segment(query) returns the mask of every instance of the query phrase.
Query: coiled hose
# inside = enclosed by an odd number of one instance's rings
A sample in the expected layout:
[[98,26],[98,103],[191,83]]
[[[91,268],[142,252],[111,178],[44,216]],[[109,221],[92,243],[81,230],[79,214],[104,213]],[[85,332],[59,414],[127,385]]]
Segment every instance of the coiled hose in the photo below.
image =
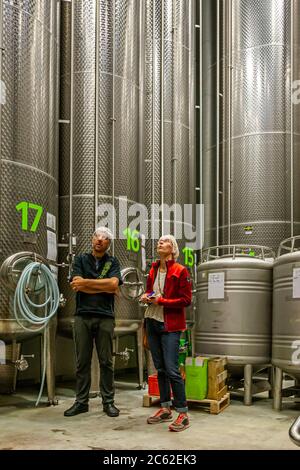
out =
[[298,446],[300,446],[300,415],[295,421],[291,427],[289,431],[289,435],[292,441]]
[[[38,262],[32,262],[25,267],[20,277],[15,291],[14,300],[14,313],[16,321],[24,330],[34,332],[44,331],[44,361],[41,385],[37,401],[35,406],[38,406],[44,386],[46,371],[46,354],[47,350],[45,330],[50,320],[56,314],[59,304],[59,290],[55,278],[47,266]],[[45,291],[45,302],[38,304],[34,303],[29,297],[28,293],[32,290],[28,287],[32,285],[32,276],[40,277],[40,282]],[[43,316],[37,316],[31,309],[44,309]],[[32,327],[25,326],[22,320],[28,322]]]

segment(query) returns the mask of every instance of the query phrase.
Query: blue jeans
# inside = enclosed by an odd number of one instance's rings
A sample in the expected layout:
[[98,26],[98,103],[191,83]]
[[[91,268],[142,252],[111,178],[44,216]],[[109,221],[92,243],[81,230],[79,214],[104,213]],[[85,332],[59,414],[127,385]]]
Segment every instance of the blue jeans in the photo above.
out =
[[177,412],[187,412],[188,410],[186,400],[184,382],[180,374],[178,365],[179,357],[180,332],[166,332],[164,329],[164,323],[150,318],[146,318],[146,328],[148,340],[154,364],[158,374],[158,381],[160,393],[160,401],[162,407],[170,407],[172,404],[170,390],[170,384],[173,392],[173,405]]

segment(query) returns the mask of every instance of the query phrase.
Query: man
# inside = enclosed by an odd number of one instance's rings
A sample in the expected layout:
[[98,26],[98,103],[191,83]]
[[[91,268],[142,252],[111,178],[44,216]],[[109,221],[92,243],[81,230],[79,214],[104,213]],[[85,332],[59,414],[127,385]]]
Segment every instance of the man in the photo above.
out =
[[100,375],[100,390],[102,398],[103,410],[109,417],[116,417],[120,414],[114,403],[113,351],[114,317],[114,296],[118,290],[118,286],[122,284],[119,261],[107,253],[113,238],[112,232],[105,227],[100,227],[94,233],[92,239],[92,253],[87,253],[76,256],[73,269],[71,287],[76,293],[76,309],[74,327],[74,334],[77,366],[76,377],[76,400],[72,407],[64,412],[64,416],[74,416],[88,411],[88,403],[91,380],[91,363],[93,347],[93,339],[95,342],[101,370]]

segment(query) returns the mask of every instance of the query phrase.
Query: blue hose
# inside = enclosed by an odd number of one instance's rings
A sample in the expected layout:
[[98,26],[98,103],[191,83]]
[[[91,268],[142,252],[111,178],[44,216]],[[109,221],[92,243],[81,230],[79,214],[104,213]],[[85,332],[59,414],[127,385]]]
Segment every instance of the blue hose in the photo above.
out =
[[[32,262],[25,267],[19,279],[14,296],[14,314],[17,322],[24,330],[32,332],[37,332],[44,331],[44,364],[40,392],[36,404],[38,406],[44,386],[46,371],[46,337],[45,330],[50,320],[56,313],[59,306],[59,290],[54,276],[46,265],[36,262]],[[41,276],[45,291],[45,302],[38,304],[34,303],[28,296],[27,291],[30,285],[31,277],[32,275]],[[44,309],[43,316],[38,316],[33,313],[32,308],[37,309]],[[28,322],[32,327],[25,326],[21,320]]]

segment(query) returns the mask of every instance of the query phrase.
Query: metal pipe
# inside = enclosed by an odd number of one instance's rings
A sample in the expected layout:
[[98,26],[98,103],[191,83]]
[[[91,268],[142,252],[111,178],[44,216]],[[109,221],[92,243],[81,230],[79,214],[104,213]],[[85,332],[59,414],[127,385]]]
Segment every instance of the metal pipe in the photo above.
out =
[[57,39],[56,37],[57,43],[57,53],[56,76],[57,84],[56,91],[57,89],[56,102],[56,117],[57,121],[56,128],[57,135],[56,144],[56,154],[58,157],[59,153],[59,121],[60,123],[59,114],[59,107],[60,85],[60,52],[61,48],[60,43],[60,37],[61,15],[61,5],[60,0],[57,0],[56,11],[56,23]]
[[232,67],[233,69],[232,62],[232,0],[228,0],[228,15],[227,19],[228,29],[228,58],[229,62],[228,69],[228,128],[228,240],[227,244],[231,244],[231,186],[232,182],[231,177],[232,150],[231,139],[232,141]]
[[280,411],[282,406],[282,391],[283,373],[282,369],[281,369],[277,367],[275,369],[275,376],[273,397],[273,409]]
[[216,92],[217,94],[216,99],[216,103],[217,107],[216,112],[217,116],[216,121],[216,245],[219,245],[219,199],[220,183],[219,179],[220,175],[220,0],[217,0],[217,85],[216,83],[217,88]]
[[291,0],[291,10],[290,14],[291,20],[291,27],[290,25],[291,33],[291,68],[290,91],[290,116],[291,124],[290,139],[291,153],[290,157],[291,161],[291,238],[294,234],[294,106],[292,98],[293,94],[294,69],[294,14],[293,16],[294,8],[294,0]]
[[156,110],[155,101],[155,77],[156,55],[156,47],[155,28],[155,24],[156,4],[154,0],[153,5],[152,16],[153,14],[152,23],[152,83],[152,191],[151,200],[152,198],[151,205],[151,254],[152,260],[154,260],[155,254],[155,248],[153,232],[155,223],[153,219],[152,210],[154,206],[155,202],[155,141],[155,114]]
[[[112,200],[113,208],[115,205],[115,120],[116,122],[115,113],[115,75],[116,65],[115,42],[115,9],[115,0],[113,0],[112,13],[113,18],[112,23],[113,28],[112,35],[113,47],[112,76]],[[112,254],[114,257],[114,239],[112,242]],[[115,232],[114,221],[113,217],[113,227],[112,227],[114,235],[116,236]]]
[[74,45],[75,37],[74,39],[75,25],[75,1],[71,1],[71,56],[70,79],[70,158],[69,169],[70,173],[69,184],[69,255],[72,256],[73,244],[73,149],[74,127]]
[[199,141],[200,155],[200,166],[199,164],[200,170],[200,177],[199,181],[200,187],[200,204],[203,204],[203,64],[202,60],[203,54],[203,4],[202,0],[200,0],[200,4],[199,6],[200,10],[199,15],[200,13],[200,19],[199,23],[200,27],[199,36],[199,74],[200,90],[199,103],[200,107],[199,126],[200,127],[199,131],[199,135],[200,143]]
[[[1,92],[3,92],[2,87],[2,77],[3,55],[4,51],[3,44],[3,4],[2,0],[0,2],[0,72],[1,88]],[[0,149],[2,149],[2,105],[3,107],[2,101],[2,97],[1,95],[0,110]],[[0,158],[0,184],[1,186],[2,177],[2,173],[1,156]],[[2,213],[2,197],[0,197],[0,217]],[[4,222],[2,221],[0,220],[0,222]]]
[[244,366],[244,405],[248,406],[252,405],[252,385],[253,366],[250,364],[248,364]]
[[[171,175],[172,197],[172,204],[176,204],[176,197],[177,193],[176,189],[177,183],[176,165],[177,157],[177,135],[179,131],[178,125],[180,125],[177,114],[177,108],[178,110],[177,102],[178,96],[177,94],[179,90],[177,88],[177,75],[180,70],[178,59],[178,51],[176,46],[177,37],[176,14],[176,0],[173,0],[172,5],[172,12],[173,22],[172,29],[173,51],[173,154],[171,160]],[[174,222],[174,235],[176,238],[176,222],[177,220],[176,207],[175,205]]]
[[161,185],[161,200],[160,202],[162,210],[161,211],[161,222],[162,236],[164,233],[163,227],[164,215],[164,211],[163,207],[164,201],[164,0],[161,0],[161,52],[160,85],[160,163]]
[[138,167],[138,172],[139,176],[138,181],[138,199],[139,203],[144,203],[144,193],[143,189],[144,179],[144,145],[143,147],[144,139],[144,78],[145,60],[145,56],[144,52],[145,48],[144,38],[145,34],[144,27],[145,27],[144,10],[144,0],[139,0],[138,4],[139,6],[139,139],[138,146],[139,150]]
[[98,176],[99,168],[99,68],[100,38],[100,7],[99,2],[96,2],[96,32],[95,63],[95,153],[94,172],[95,170],[94,179],[94,229],[96,230],[98,221],[97,214],[97,210],[99,202],[99,174]]
[[195,127],[195,69],[195,22],[196,18],[195,11],[196,6],[195,2],[190,0],[189,5],[190,9],[189,16],[189,88],[191,92],[191,98],[189,102],[189,143],[190,147],[191,163],[190,168],[194,176],[193,182],[190,186],[190,199],[191,203],[195,206],[196,202],[196,196],[195,189],[197,181],[196,178],[196,169],[195,148],[196,138]]

